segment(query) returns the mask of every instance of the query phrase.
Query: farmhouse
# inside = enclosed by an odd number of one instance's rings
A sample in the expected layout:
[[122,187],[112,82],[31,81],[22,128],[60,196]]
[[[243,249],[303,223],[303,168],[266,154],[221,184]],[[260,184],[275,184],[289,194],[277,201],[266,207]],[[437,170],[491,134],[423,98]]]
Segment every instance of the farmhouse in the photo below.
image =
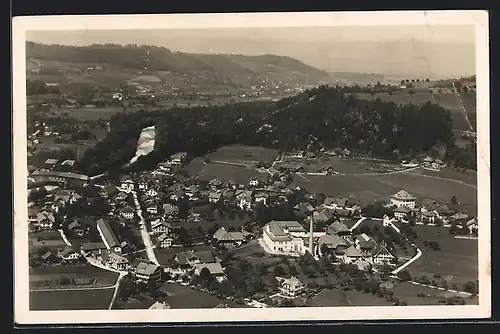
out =
[[398,207],[405,206],[411,209],[414,209],[415,207],[416,198],[408,193],[407,191],[403,190],[402,190],[397,193],[391,196],[390,199],[390,204]]
[[412,211],[409,207],[405,206],[400,206],[395,209],[394,210],[394,217],[399,220],[404,220]]
[[363,258],[363,256],[361,252],[353,246],[350,246],[342,252],[341,258],[343,261],[344,262],[348,264],[352,263],[358,260]]
[[238,246],[242,244],[246,239],[248,233],[242,232],[231,232],[227,231],[224,227],[221,227],[214,233],[213,238],[215,242],[219,245],[228,246]]
[[327,234],[319,237],[318,242],[319,255],[323,255],[322,253],[325,248],[330,252],[335,254],[339,254],[347,248],[349,247],[349,244],[342,238],[336,234]]
[[109,266],[114,269],[122,271],[127,270],[129,266],[129,262],[128,259],[123,256],[116,253],[109,249],[104,251],[101,254],[101,259],[103,263]]
[[280,294],[285,297],[294,298],[299,296],[303,294],[305,290],[305,285],[297,278],[293,276],[292,277],[288,279],[284,278],[286,279],[281,278],[280,281],[281,281],[279,286]]
[[185,152],[180,152],[173,154],[170,158],[170,163],[174,165],[179,165],[183,163],[187,156],[187,153]]
[[263,241],[267,247],[272,252],[277,253],[304,254],[307,250],[305,246],[303,237],[296,235],[298,234],[302,234],[307,232],[301,224],[296,221],[271,221],[263,227]]
[[422,222],[430,223],[434,223],[436,220],[437,216],[435,212],[434,211],[430,212],[428,211],[421,214],[421,218]]
[[344,223],[338,220],[328,226],[327,229],[326,233],[332,235],[336,235],[343,236],[348,235],[351,233],[349,229]]
[[37,215],[37,224],[38,228],[43,229],[52,229],[54,224],[55,224],[55,217],[53,213],[45,210],[40,212]]
[[478,230],[478,221],[477,217],[475,217],[467,222],[465,226],[469,231],[470,234],[477,234]]
[[159,266],[153,263],[143,259],[138,259],[132,263],[131,267],[131,271],[134,276],[137,280],[145,282],[152,281],[157,281],[161,279],[162,270]]
[[374,265],[381,266],[387,265],[391,266],[395,266],[397,263],[397,257],[388,250],[386,245],[383,242],[382,244],[377,247],[377,248],[373,250],[372,257],[372,261]]
[[134,190],[134,182],[127,176],[125,176],[121,179],[120,188],[127,192],[130,192]]
[[107,249],[117,253],[121,253],[121,249],[120,244],[115,234],[108,221],[102,218],[97,221],[97,229]]
[[162,219],[157,219],[151,222],[151,228],[153,233],[156,234],[160,234],[165,233],[169,234],[172,232],[172,228],[171,224]]
[[95,254],[96,253],[101,255],[102,251],[106,250],[106,245],[102,242],[87,242],[89,243],[84,243],[81,245],[81,249],[82,255],[87,256],[91,254]]
[[200,275],[203,269],[207,269],[214,278],[219,282],[225,281],[226,277],[222,266],[219,262],[215,262],[213,263],[201,263],[195,264],[194,269],[196,275]]
[[377,248],[377,242],[371,237],[364,233],[362,233],[362,234],[354,236],[354,240],[355,246],[364,256],[368,256],[372,254],[373,250]]
[[121,209],[120,210],[120,215],[126,219],[131,220],[135,217],[135,210],[131,208],[131,207],[127,205]]
[[245,210],[249,210],[251,209],[252,201],[252,192],[247,190],[237,190],[235,194],[237,205],[240,209]]
[[81,254],[77,252],[69,246],[64,247],[66,248],[60,249],[58,251],[58,256],[64,261],[70,261],[79,259],[81,256]]
[[167,233],[163,233],[157,237],[157,239],[159,243],[161,248],[170,248],[172,245],[173,240]]

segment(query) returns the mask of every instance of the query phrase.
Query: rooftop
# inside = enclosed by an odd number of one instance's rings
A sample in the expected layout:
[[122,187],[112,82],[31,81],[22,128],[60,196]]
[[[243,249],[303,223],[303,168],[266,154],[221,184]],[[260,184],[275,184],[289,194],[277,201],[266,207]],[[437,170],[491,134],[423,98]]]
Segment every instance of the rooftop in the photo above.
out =
[[391,197],[396,199],[405,200],[413,200],[417,199],[406,191],[405,190],[401,190],[395,194],[394,193]]

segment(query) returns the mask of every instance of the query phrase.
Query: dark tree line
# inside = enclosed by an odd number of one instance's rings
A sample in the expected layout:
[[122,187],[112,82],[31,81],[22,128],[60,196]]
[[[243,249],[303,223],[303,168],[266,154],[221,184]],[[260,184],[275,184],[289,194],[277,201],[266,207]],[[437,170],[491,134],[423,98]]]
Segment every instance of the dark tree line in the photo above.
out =
[[421,106],[409,105],[400,106],[389,102],[360,100],[352,94],[339,87],[322,86],[276,102],[233,103],[222,106],[200,106],[189,108],[175,108],[130,114],[120,113],[111,118],[111,130],[106,138],[93,149],[88,150],[78,166],[84,172],[91,174],[118,168],[134,155],[138,136],[144,126],[156,125],[155,149],[152,154],[140,158],[134,168],[149,168],[174,152],[185,151],[192,156],[203,155],[221,146],[237,143],[275,148],[284,151],[295,149],[346,148],[356,152],[384,158],[401,158],[429,152],[440,147],[446,148],[447,160],[465,165],[473,164],[470,152],[461,150],[455,146],[452,130],[452,120],[449,111],[435,104],[427,103]]

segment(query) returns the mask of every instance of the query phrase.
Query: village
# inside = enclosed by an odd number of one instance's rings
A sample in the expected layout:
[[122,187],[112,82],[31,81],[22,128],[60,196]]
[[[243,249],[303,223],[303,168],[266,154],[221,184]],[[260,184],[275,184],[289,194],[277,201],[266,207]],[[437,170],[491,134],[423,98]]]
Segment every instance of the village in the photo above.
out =
[[[423,251],[412,236],[412,228],[420,226],[446,228],[457,238],[477,238],[478,230],[477,217],[448,204],[429,199],[421,200],[403,188],[382,202],[368,203],[354,198],[334,197],[308,192],[294,182],[294,177],[343,174],[325,165],[313,170],[310,165],[295,162],[301,159],[316,160],[319,155],[300,152],[284,154],[254,163],[252,176],[243,182],[189,174],[188,170],[195,164],[204,165],[224,162],[202,157],[190,157],[184,152],[178,152],[152,170],[122,176],[118,179],[94,178],[71,172],[72,162],[49,159],[29,175],[32,188],[29,195],[30,267],[64,266],[84,263],[119,274],[113,303],[126,307],[142,287],[153,296],[146,308],[170,308],[168,301],[162,300],[162,285],[181,285],[203,291],[244,307],[314,306],[309,302],[327,291],[338,289],[372,292],[391,305],[406,305],[405,301],[394,298],[385,287],[392,281],[410,281],[416,285],[429,283],[432,279],[411,277],[408,268],[422,257]],[[437,171],[445,165],[438,159],[426,157],[420,161],[403,162],[393,167],[393,173],[419,167]],[[435,289],[449,290],[469,296],[478,288],[444,287],[440,285]],[[341,156],[347,160],[351,154],[348,150],[320,153],[326,156]],[[424,244],[436,251],[441,247],[435,240],[423,240]],[[51,233],[59,234],[64,242],[53,247]],[[324,277],[323,284],[308,280]],[[459,303],[463,301],[448,298],[446,303]],[[222,303],[216,307],[230,307]],[[225,162],[230,165],[239,162]]]

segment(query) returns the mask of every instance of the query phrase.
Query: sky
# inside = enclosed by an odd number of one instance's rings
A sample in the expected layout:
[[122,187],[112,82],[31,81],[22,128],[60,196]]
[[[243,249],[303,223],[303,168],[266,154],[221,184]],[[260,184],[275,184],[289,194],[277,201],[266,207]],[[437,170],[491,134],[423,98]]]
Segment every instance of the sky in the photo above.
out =
[[231,53],[251,55],[262,54],[275,54],[293,57],[313,66],[330,71],[351,72],[368,72],[389,75],[419,75],[435,77],[449,77],[475,74],[475,33],[474,26],[423,25],[419,26],[362,26],[251,28],[175,29],[163,30],[112,30],[46,31],[29,31],[26,37],[28,41],[50,44],[83,45],[107,43],[126,44],[145,44],[161,46],[177,51],[191,53]]

